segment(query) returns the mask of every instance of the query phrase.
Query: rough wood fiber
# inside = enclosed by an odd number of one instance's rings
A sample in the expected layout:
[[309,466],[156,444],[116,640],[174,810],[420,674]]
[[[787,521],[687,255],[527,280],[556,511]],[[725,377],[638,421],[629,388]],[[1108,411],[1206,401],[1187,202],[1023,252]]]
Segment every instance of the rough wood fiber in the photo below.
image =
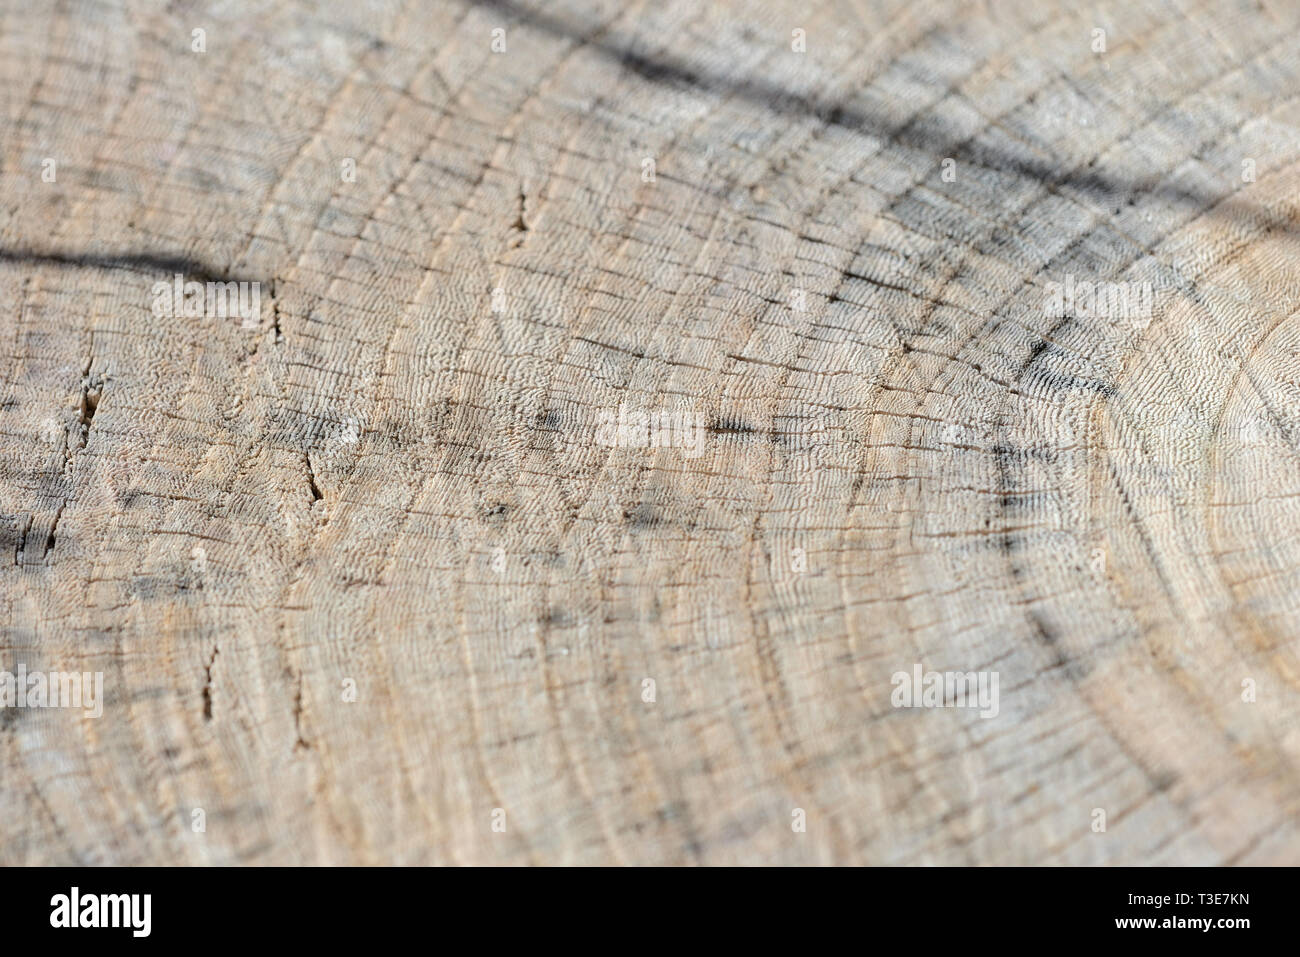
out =
[[[158,3],[3,3],[0,81],[0,667],[104,672],[104,714],[13,708],[0,713],[0,863],[1295,863],[1300,861],[1300,336],[1296,225],[1300,193],[1300,6],[1290,0],[1101,4],[753,0],[730,4],[578,2]],[[891,676],[913,667],[1001,674],[1000,713],[891,707]],[[1147,325],[1045,314],[1048,284],[1067,278],[1151,284],[1157,305]],[[173,278],[260,282],[257,321],[156,316],[151,289]],[[701,415],[701,453],[598,442],[600,414],[620,408]]]

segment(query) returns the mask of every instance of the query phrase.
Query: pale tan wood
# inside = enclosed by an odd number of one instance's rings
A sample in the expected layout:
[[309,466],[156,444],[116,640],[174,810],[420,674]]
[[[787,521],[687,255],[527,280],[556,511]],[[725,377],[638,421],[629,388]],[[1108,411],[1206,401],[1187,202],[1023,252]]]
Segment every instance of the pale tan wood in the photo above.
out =
[[[1293,3],[1061,5],[1046,2],[606,3],[394,3],[6,4],[0,14],[0,470],[0,666],[104,672],[104,716],[15,708],[0,713],[0,863],[1182,863],[1300,862],[1300,469],[1300,276],[1295,268],[1300,187],[1300,8]],[[918,662],[931,669],[999,672],[1000,714],[892,708],[890,675]],[[1153,284],[1158,305],[1147,327],[1044,315],[1047,284],[1067,277]],[[259,321],[154,316],[150,288],[175,274],[262,283]],[[708,427],[701,453],[599,445],[599,414],[620,408],[694,410]]]

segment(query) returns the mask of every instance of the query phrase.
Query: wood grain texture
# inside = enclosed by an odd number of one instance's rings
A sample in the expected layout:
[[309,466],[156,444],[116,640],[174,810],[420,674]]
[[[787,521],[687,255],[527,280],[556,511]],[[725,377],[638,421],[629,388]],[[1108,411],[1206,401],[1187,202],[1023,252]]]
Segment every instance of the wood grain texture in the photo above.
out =
[[[1289,0],[1101,4],[872,0],[622,3],[581,0],[158,3],[72,0],[0,6],[0,667],[104,673],[104,716],[13,707],[0,712],[0,863],[654,863],[1159,864],[1300,863],[1300,245],[1300,5]],[[892,674],[925,669],[999,672],[1000,713],[892,707]],[[257,320],[157,316],[151,289],[174,276],[261,283]],[[1050,282],[1148,283],[1156,294],[1149,324],[1046,314]],[[598,437],[601,415],[620,408],[698,416],[700,448],[613,446]]]

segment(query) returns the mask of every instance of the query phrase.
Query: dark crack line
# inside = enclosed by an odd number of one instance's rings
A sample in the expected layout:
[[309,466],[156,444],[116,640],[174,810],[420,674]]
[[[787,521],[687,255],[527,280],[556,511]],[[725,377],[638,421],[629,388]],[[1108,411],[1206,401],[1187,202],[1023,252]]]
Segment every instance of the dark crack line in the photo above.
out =
[[250,282],[259,281],[231,275],[226,271],[190,257],[144,252],[104,254],[75,253],[63,251],[41,251],[23,248],[0,248],[0,262],[61,268],[103,269],[108,270],[123,269],[145,273],[163,273],[169,277],[178,273],[192,281],[205,282]]

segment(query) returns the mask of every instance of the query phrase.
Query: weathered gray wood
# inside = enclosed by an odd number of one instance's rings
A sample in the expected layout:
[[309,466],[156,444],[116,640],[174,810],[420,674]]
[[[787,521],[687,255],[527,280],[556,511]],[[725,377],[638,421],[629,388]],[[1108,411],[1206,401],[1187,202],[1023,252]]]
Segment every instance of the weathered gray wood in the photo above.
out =
[[[0,667],[104,673],[103,717],[50,708],[0,711],[0,863],[1296,863],[1300,858],[1300,606],[1300,339],[1296,225],[1300,192],[1300,8],[1291,3],[1173,5],[1135,0],[1102,14],[1040,2],[631,3],[281,3],[232,4],[9,4],[0,16],[0,624]],[[891,675],[913,668],[1000,674],[999,714],[891,707]],[[1051,286],[1069,278],[1153,287],[1150,324],[1045,314]],[[256,319],[155,315],[154,283],[184,279],[260,282]],[[599,430],[617,410],[690,413],[664,448],[612,447]]]

